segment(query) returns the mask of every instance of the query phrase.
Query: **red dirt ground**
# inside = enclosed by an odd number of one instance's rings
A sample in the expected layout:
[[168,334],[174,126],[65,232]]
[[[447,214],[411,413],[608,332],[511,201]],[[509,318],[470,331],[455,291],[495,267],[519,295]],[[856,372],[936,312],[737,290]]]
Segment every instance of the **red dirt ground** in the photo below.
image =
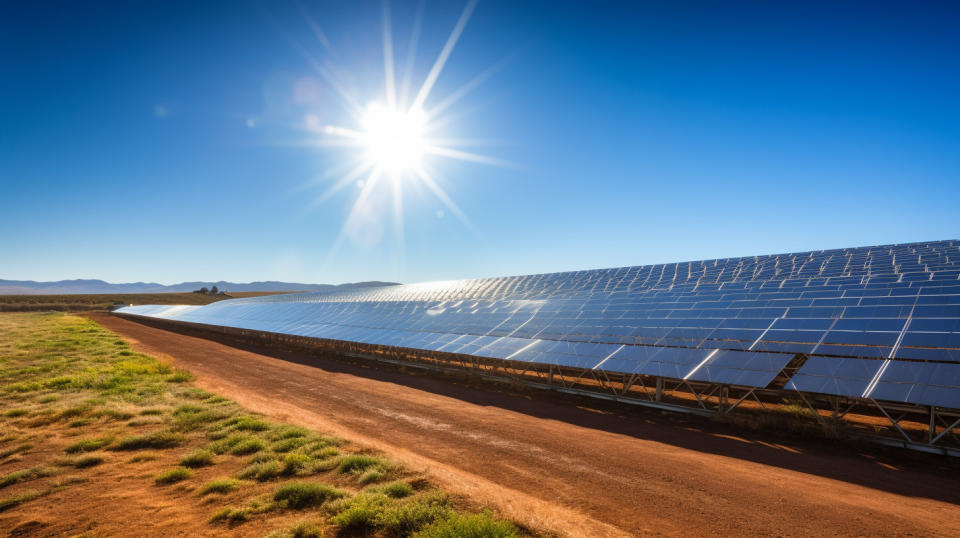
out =
[[504,515],[537,528],[578,535],[667,534],[778,535],[960,535],[960,474],[954,461],[900,451],[796,441],[743,431],[702,419],[544,394],[510,391],[313,356],[191,336],[155,328],[105,314],[90,316],[128,340],[139,350],[165,359],[196,374],[198,385],[231,398],[247,408],[283,420],[327,431],[381,450],[413,468],[426,471],[444,488],[498,508]]

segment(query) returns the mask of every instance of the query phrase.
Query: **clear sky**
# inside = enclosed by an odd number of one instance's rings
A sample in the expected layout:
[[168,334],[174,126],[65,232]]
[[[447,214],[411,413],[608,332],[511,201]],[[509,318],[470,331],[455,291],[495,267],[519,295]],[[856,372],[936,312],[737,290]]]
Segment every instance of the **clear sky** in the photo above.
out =
[[[111,282],[200,280],[342,282],[377,279],[408,282],[631,265],[960,237],[960,4],[919,2],[583,3],[480,1],[423,104],[430,110],[465,86],[470,89],[437,116],[430,135],[496,161],[481,163],[431,155],[422,164],[472,226],[416,177],[381,182],[360,204],[366,175],[321,200],[357,157],[357,149],[338,145],[326,126],[359,127],[345,102],[367,103],[386,100],[382,5],[378,2],[47,2],[40,0],[0,4],[0,279],[102,278]],[[410,80],[408,99],[422,86],[467,3],[427,1],[418,20],[417,2],[388,5],[397,92]],[[402,218],[396,219],[394,189],[402,189]],[[408,64],[414,28],[420,29],[413,62]]]

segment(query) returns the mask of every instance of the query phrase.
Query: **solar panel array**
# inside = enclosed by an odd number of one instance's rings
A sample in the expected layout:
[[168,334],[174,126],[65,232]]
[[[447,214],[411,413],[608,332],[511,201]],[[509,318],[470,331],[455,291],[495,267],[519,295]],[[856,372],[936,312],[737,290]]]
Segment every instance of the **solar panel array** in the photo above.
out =
[[412,284],[329,293],[323,292],[227,300],[204,306],[141,306],[122,309],[122,313],[311,337],[590,369],[765,388],[798,353],[808,358],[787,383],[787,388],[806,392],[960,408],[960,242],[951,240],[547,274]]

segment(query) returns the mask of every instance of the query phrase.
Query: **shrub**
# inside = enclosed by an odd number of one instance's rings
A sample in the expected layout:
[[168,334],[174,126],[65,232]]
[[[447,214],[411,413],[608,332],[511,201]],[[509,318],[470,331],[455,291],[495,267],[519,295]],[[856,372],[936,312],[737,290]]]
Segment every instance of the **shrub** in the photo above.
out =
[[200,449],[202,450],[197,450],[186,455],[180,460],[180,465],[186,467],[195,468],[212,465],[213,463],[213,455],[208,451]]
[[129,460],[129,463],[135,463],[153,461],[157,459],[157,455],[152,453],[143,453],[135,456]]
[[145,409],[140,412],[140,415],[144,416],[155,415],[162,415],[164,412],[164,410],[159,408],[153,408],[149,409]]
[[209,482],[203,486],[199,493],[200,496],[204,496],[210,494],[225,494],[238,488],[238,482],[233,479],[222,479],[220,480],[216,480]]
[[252,465],[243,470],[239,475],[239,478],[246,479],[253,479],[260,482],[271,480],[277,477],[281,471],[281,465],[275,461],[270,461],[268,462]]
[[14,418],[25,416],[29,413],[26,409],[17,408],[19,409],[12,409],[4,413],[4,416]]
[[319,506],[328,500],[341,498],[345,496],[345,492],[326,484],[314,483],[292,482],[282,486],[274,493],[273,500],[288,508],[301,509],[309,507]]
[[355,471],[361,471],[376,465],[382,465],[383,461],[378,458],[372,456],[361,454],[352,454],[341,459],[338,466],[338,471],[341,473],[345,473]]
[[422,529],[416,536],[424,538],[509,538],[521,536],[515,526],[508,521],[496,520],[487,512],[477,514],[467,515],[452,513],[445,518],[431,524]]
[[112,437],[105,436],[101,437],[84,439],[68,446],[65,450],[65,452],[70,454],[82,452],[90,452],[101,449],[112,442]]
[[182,435],[166,431],[161,431],[150,434],[126,437],[110,449],[121,451],[142,449],[146,448],[163,449],[176,447],[186,443],[186,438]]
[[209,450],[216,454],[223,454],[230,451],[234,446],[243,441],[252,438],[248,436],[240,434],[231,434],[208,445]]
[[190,470],[182,467],[178,467],[158,474],[155,478],[155,482],[158,484],[170,484],[182,481],[191,477],[192,473]]
[[266,446],[262,440],[255,438],[250,438],[239,442],[233,446],[230,452],[235,455],[246,455],[255,453],[263,450]]

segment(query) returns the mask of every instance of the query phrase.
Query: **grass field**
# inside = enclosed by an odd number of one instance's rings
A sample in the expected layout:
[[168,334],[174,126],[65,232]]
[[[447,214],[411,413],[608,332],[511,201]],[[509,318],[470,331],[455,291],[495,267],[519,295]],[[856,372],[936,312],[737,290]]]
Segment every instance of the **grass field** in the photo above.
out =
[[144,304],[174,304],[201,305],[232,298],[279,294],[281,292],[232,292],[228,294],[213,295],[196,293],[117,294],[15,295],[0,295],[0,312],[62,311],[71,312],[78,311],[105,310],[118,303],[139,305]]
[[344,440],[255,416],[227,399],[191,386],[190,372],[174,370],[153,357],[135,352],[124,341],[87,318],[59,313],[11,313],[0,315],[0,530],[8,533],[41,532],[45,534],[216,534],[224,532],[247,535],[316,536],[335,534],[408,536],[513,536],[522,533],[513,524],[472,508],[468,500],[453,498],[432,486],[425,477]]

